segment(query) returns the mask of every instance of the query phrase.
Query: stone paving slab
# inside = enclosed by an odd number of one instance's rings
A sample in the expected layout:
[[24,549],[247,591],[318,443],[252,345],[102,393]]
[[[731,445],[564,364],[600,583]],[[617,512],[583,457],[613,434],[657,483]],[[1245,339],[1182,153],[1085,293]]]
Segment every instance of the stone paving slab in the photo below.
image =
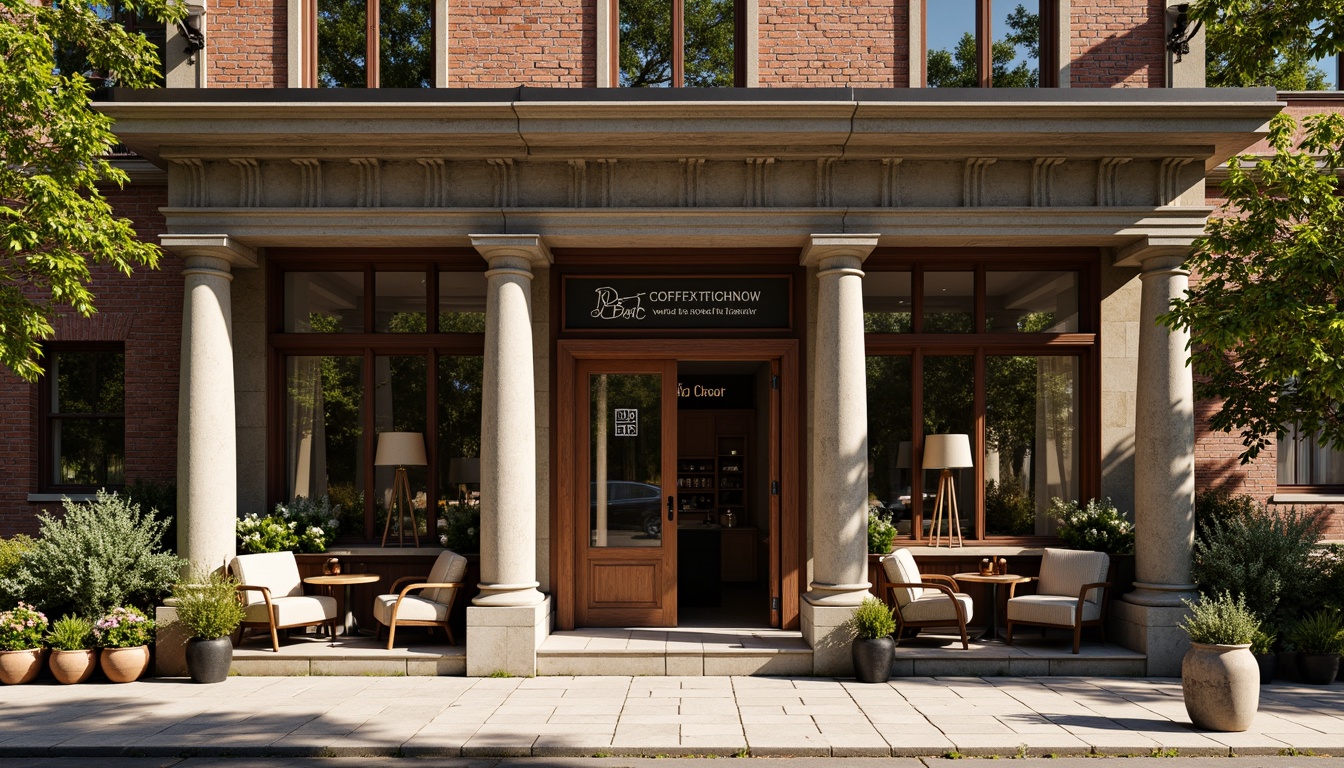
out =
[[[418,758],[593,758],[597,756],[768,756],[834,758],[1085,756],[1257,756],[1256,761],[1294,752],[1344,757],[1344,685],[1317,687],[1284,684],[1262,687],[1262,709],[1249,731],[1240,734],[1200,733],[1186,719],[1178,681],[1170,679],[1034,678],[909,678],[875,686],[827,678],[663,677],[612,677],[596,678],[232,678],[219,685],[198,686],[179,680],[69,686],[41,683],[0,689],[0,759],[78,757],[253,757],[414,756]],[[98,768],[117,768],[100,758]]]
[[[289,759],[247,756],[227,758],[138,757],[134,758],[108,758],[97,761],[98,768],[282,768],[405,768],[408,763],[404,758],[382,757],[340,757],[316,759]],[[704,759],[669,756],[664,758],[624,757],[586,758],[558,757],[498,758],[468,758],[435,756],[426,754],[413,761],[414,768],[704,768]],[[1111,758],[1119,768],[1344,768],[1344,758],[1283,756],[1270,759],[1249,757],[1222,758],[1215,761],[1205,758]],[[91,763],[88,757],[59,758],[0,758],[0,768],[87,768]],[[853,759],[830,757],[795,757],[787,759],[769,758],[769,765],[778,768],[856,768]],[[905,758],[866,758],[858,765],[864,768],[947,768],[949,761],[943,758]],[[1013,768],[1099,768],[1098,758],[1028,758],[1016,760]]]

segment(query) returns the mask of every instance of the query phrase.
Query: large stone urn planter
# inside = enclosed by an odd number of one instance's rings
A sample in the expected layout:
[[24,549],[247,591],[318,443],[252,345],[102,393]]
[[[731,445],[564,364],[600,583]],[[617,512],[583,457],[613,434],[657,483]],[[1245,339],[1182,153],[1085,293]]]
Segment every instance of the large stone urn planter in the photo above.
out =
[[148,667],[150,656],[148,645],[123,648],[106,648],[102,649],[100,660],[101,668],[110,681],[116,683],[128,683],[136,680],[145,673]]
[[92,649],[76,650],[68,650],[52,649],[49,661],[49,666],[56,680],[62,684],[74,684],[86,682],[98,666],[98,652]]
[[227,679],[233,656],[233,648],[230,636],[208,639],[194,637],[187,641],[185,652],[188,670],[193,683],[220,683]]
[[0,651],[0,682],[9,685],[22,684],[30,682],[38,676],[42,667],[44,648],[7,651]]
[[1185,706],[1193,724],[1199,729],[1226,732],[1239,732],[1249,729],[1258,708],[1260,677],[1259,667],[1248,645],[1213,645],[1193,643],[1182,662],[1182,684]]
[[859,682],[870,683],[884,683],[889,679],[893,662],[894,640],[889,636],[872,639],[857,638],[852,642],[851,653],[856,678]]

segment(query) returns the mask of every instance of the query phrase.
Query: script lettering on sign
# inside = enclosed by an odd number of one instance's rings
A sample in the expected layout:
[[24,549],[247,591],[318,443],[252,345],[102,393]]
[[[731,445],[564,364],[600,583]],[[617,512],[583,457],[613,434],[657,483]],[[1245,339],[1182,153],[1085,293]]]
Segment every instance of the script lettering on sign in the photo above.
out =
[[645,294],[641,293],[630,296],[621,297],[616,289],[609,287],[602,287],[595,290],[596,298],[596,305],[591,313],[591,317],[604,320],[642,320],[645,316],[645,310],[641,305],[642,299]]
[[786,330],[790,328],[791,304],[791,279],[786,276],[742,277],[608,277],[604,278],[571,276],[564,279],[564,321],[566,330],[669,329],[757,329]]

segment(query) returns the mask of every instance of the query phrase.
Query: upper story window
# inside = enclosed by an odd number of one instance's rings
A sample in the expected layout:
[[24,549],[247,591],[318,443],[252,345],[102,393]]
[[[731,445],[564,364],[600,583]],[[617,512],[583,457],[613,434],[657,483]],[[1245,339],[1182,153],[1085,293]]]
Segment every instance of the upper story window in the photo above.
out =
[[428,88],[434,85],[434,25],[436,21],[433,0],[313,0],[308,13],[313,27],[309,37],[316,43],[315,72],[309,72],[309,86],[336,88]]
[[745,47],[739,42],[743,26],[738,3],[733,0],[612,0],[618,24],[615,80],[623,87],[728,87],[740,85],[745,67],[740,59]]
[[1315,434],[1303,434],[1294,428],[1280,438],[1277,456],[1277,482],[1279,486],[1303,486],[1327,489],[1344,488],[1344,452],[1320,445]]
[[[165,83],[164,53],[167,31],[165,23],[155,18],[141,8],[133,7],[122,0],[105,0],[102,4],[95,5],[92,10],[106,22],[119,25],[129,32],[142,35],[155,47],[159,60],[156,82],[160,87]],[[89,61],[87,48],[58,46],[55,52],[55,64],[60,73],[79,73],[84,75],[99,92],[117,85],[116,73],[95,71]]]
[[40,488],[44,491],[87,491],[124,484],[125,437],[124,354],[121,344],[82,344],[78,345],[51,345],[46,351],[47,372],[41,383],[40,411],[43,445]]
[[925,1],[924,13],[927,56],[925,78],[928,87],[1039,87],[1056,85],[1054,71],[1041,63],[1051,61],[1053,19],[1048,7],[1043,11],[1041,0],[1001,0],[997,5],[988,0],[939,0],[935,3]]

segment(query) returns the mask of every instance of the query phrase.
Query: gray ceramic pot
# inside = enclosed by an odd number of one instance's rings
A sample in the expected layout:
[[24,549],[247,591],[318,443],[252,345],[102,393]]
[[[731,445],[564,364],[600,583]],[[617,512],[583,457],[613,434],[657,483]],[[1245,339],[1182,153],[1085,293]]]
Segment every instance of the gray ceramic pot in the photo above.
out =
[[1248,730],[1258,708],[1260,676],[1259,668],[1247,645],[1209,645],[1193,642],[1182,663],[1182,683],[1184,703],[1195,728],[1212,731],[1237,732]]
[[894,642],[890,636],[873,639],[855,639],[850,647],[856,677],[859,682],[872,683],[883,683],[889,679],[893,660]]
[[211,639],[191,638],[187,643],[185,651],[188,670],[193,682],[200,683],[219,683],[227,679],[232,660],[233,648],[230,637]]

